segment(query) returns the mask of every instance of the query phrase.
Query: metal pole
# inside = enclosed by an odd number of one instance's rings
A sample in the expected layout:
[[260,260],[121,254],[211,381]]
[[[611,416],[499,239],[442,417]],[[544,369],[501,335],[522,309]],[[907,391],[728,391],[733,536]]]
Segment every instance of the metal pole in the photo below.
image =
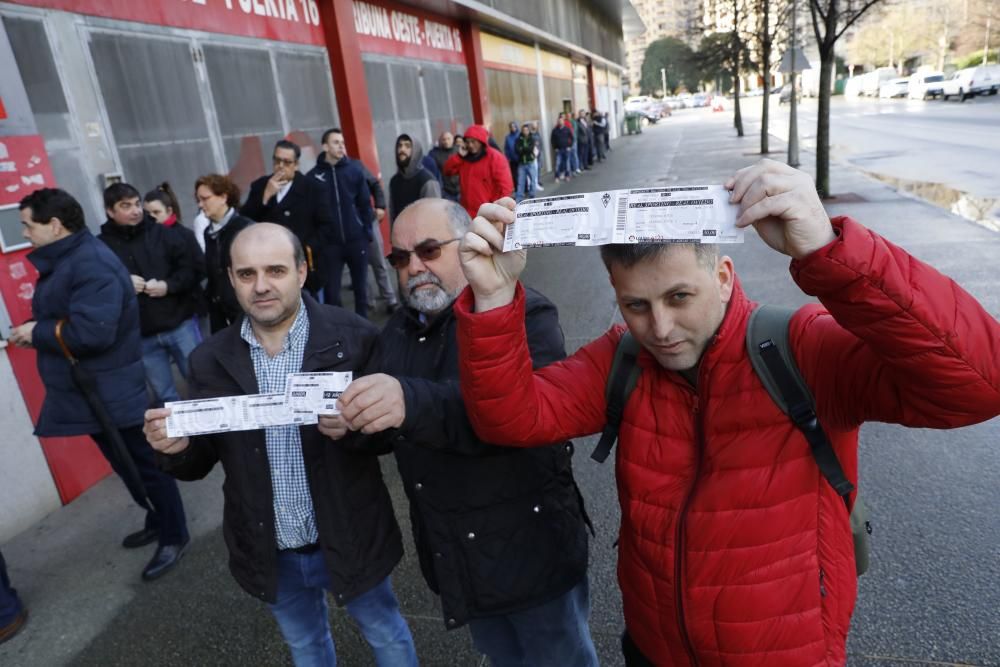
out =
[[663,96],[666,97],[667,95],[665,68],[661,68],[661,77]]
[[787,161],[788,165],[796,168],[800,166],[798,138],[797,119],[796,64],[797,34],[797,25],[796,16],[797,0],[792,0],[792,18],[791,22],[792,28],[791,63],[791,71],[790,82],[791,86],[788,151]]

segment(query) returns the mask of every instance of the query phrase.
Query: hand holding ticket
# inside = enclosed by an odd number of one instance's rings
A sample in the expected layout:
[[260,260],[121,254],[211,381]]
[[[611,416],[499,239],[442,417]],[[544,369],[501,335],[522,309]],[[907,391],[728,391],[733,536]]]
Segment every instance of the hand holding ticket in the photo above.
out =
[[166,418],[166,438],[178,438],[224,432],[254,430],[270,427],[312,425],[317,423],[319,415],[338,414],[337,400],[353,379],[352,372],[289,373],[285,393],[221,397],[166,403],[171,412]]
[[506,227],[503,248],[504,252],[532,247],[565,245],[580,246],[660,242],[737,243],[743,242],[743,230],[737,228],[738,206],[729,203],[730,192],[720,185],[691,185],[585,193],[525,200],[515,208],[515,224]]

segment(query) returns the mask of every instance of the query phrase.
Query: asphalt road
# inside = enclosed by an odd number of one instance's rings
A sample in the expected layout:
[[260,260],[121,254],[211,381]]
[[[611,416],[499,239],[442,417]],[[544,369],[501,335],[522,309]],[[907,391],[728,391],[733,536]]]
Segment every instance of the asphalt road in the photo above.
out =
[[[152,585],[138,582],[138,573],[150,553],[121,551],[116,541],[140,519],[117,480],[108,480],[3,547],[15,582],[32,607],[32,619],[23,634],[0,648],[1,665],[257,665],[288,664],[287,652],[266,608],[237,588],[228,572],[219,525],[221,518],[220,475],[182,487],[195,540],[179,570]],[[850,665],[1000,665],[1000,455],[1000,419],[948,433],[875,424],[863,428],[860,452],[861,484],[874,521],[872,570],[859,581],[860,594],[849,643]],[[839,197],[827,203],[831,214],[848,213],[950,275],[977,297],[994,316],[1000,315],[1000,295],[993,266],[1000,255],[1000,235],[891,190],[844,167],[834,169],[833,186]],[[759,159],[752,117],[744,140],[734,139],[730,115],[690,109],[641,134],[617,141],[608,163],[559,188],[548,186],[545,194],[662,184],[720,182],[732,171]],[[604,332],[619,316],[597,250],[555,248],[531,250],[525,280],[556,302],[570,352]],[[574,469],[598,531],[591,548],[592,631],[603,665],[622,665],[617,646],[623,623],[615,573],[615,541],[619,517],[612,464],[598,465],[588,458],[596,439],[578,441]],[[392,578],[424,665],[473,667],[483,664],[464,631],[445,632],[439,608],[419,575],[409,538],[406,556]],[[809,301],[790,280],[786,259],[768,249],[751,233],[743,245],[729,247],[745,290],[757,301],[796,305]],[[330,612],[341,665],[371,665],[370,653],[341,609]],[[383,464],[405,535],[409,533],[406,502],[390,457]],[[804,152],[802,163],[808,167],[813,157]],[[772,151],[785,148],[776,138]]]
[[[957,101],[855,98],[833,97],[831,107],[831,148],[835,157],[865,171],[920,183],[938,183],[978,197],[1000,199],[1000,95],[973,98],[961,104]],[[817,99],[804,99],[798,109],[801,147],[815,150]],[[789,104],[777,105],[778,96],[771,96],[772,113],[771,132],[787,138]],[[748,98],[747,110],[751,118],[759,118],[759,98]]]

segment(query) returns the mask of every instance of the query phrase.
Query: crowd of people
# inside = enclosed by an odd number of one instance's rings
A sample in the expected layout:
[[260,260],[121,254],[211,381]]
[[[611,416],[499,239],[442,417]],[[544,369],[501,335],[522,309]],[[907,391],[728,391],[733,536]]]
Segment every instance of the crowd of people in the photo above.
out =
[[[91,436],[145,514],[144,525],[122,539],[124,548],[158,545],[141,578],[154,581],[176,567],[190,542],[177,480],[200,481],[218,465],[225,471],[223,529],[233,579],[270,610],[297,666],[337,664],[327,594],[353,618],[380,665],[417,665],[418,656],[390,580],[404,547],[378,457],[393,454],[405,492],[421,574],[440,601],[445,628],[467,627],[475,645],[495,665],[598,665],[589,625],[588,541],[594,532],[572,470],[573,438],[602,431],[620,438],[617,472],[622,508],[619,575],[624,603],[626,665],[723,663],[736,654],[761,664],[843,664],[856,583],[849,513],[856,499],[858,426],[868,419],[947,429],[991,418],[1000,412],[1000,370],[991,353],[1000,325],[958,285],[851,219],[827,216],[807,175],[766,160],[728,181],[743,227],[754,224],[767,245],[790,257],[798,285],[823,303],[798,310],[788,322],[790,344],[815,397],[814,419],[794,420],[772,404],[748,357],[744,339],[754,306],[740,288],[732,261],[711,244],[642,244],[601,248],[625,322],[568,358],[556,308],[545,296],[518,283],[524,252],[500,253],[517,197],[534,196],[543,148],[535,125],[512,123],[502,151],[481,125],[442,135],[429,155],[413,135],[399,135],[388,194],[362,163],[346,155],[343,132],[333,128],[322,135],[323,154],[308,174],[299,172],[300,146],[282,139],[273,147],[273,171],[254,181],[245,200],[227,175],[204,174],[193,185],[202,220],[194,233],[182,224],[176,193],[165,183],[143,196],[131,184],[114,183],[104,191],[105,223],[92,235],[76,198],[61,189],[39,189],[20,201],[20,217],[39,276],[31,321],[12,329],[10,342],[35,349],[46,396],[35,430],[38,436]],[[318,423],[172,438],[167,433],[168,401],[284,392],[288,373],[349,372],[355,377],[339,400],[339,414],[319,416]],[[607,119],[582,112],[561,117],[550,138],[560,182],[605,157]],[[0,555],[0,643],[23,627],[27,611],[11,585]],[[626,408],[612,401],[625,332],[634,340],[635,396]],[[368,320],[367,267],[379,265],[391,310],[381,330]],[[829,437],[847,487],[827,485],[810,452],[816,437]],[[339,307],[343,267],[351,274],[355,312]],[[388,217],[392,247],[384,258],[378,225]],[[397,272],[394,291],[383,260]],[[175,385],[172,363],[186,383]]]

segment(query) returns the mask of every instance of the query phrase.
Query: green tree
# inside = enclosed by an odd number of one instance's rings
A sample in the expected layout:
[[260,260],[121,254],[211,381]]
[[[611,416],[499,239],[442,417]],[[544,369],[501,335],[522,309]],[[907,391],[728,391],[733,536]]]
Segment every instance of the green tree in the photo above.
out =
[[[734,97],[734,126],[739,137],[744,135],[739,99],[740,93],[740,74],[752,68],[747,42],[737,30],[723,33],[714,33],[707,36],[700,43],[697,55],[700,66],[699,79],[704,80],[713,80],[721,82],[727,78],[732,84],[732,90]],[[727,88],[720,85],[720,91],[725,92]]]
[[640,87],[643,94],[652,94],[663,89],[662,82],[661,69],[665,70],[667,90],[662,94],[673,94],[682,84],[690,88],[695,88],[699,81],[698,73],[692,49],[679,39],[672,37],[666,37],[654,41],[647,47],[641,71]]

